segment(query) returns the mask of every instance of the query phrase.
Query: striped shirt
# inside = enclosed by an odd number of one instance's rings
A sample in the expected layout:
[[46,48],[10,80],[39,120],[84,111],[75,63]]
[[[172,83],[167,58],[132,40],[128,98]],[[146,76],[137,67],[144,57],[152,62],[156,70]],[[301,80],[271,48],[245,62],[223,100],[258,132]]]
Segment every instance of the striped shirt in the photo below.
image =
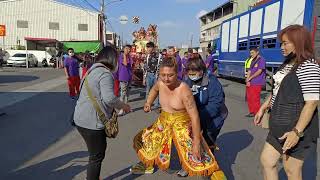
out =
[[[303,96],[305,101],[316,100],[320,100],[320,68],[319,64],[316,63],[315,60],[307,60],[297,68],[296,73],[297,76],[300,84]],[[293,66],[294,65],[287,64],[285,67],[280,70],[273,76],[274,82],[273,94],[272,97],[271,102],[271,106],[272,106],[274,102],[280,87],[281,82],[286,75],[290,72]]]

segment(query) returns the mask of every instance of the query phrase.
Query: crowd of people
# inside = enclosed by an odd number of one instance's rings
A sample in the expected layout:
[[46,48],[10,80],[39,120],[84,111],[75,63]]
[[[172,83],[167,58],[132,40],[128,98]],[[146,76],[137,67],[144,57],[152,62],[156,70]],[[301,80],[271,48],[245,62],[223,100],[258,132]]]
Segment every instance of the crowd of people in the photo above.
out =
[[[132,166],[130,170],[134,174],[153,174],[155,165],[164,170],[169,169],[172,144],[173,143],[178,153],[182,169],[177,172],[178,176],[184,177],[190,175],[211,176],[211,179],[221,179],[225,177],[214,157],[217,137],[228,115],[228,109],[225,103],[225,94],[221,84],[214,73],[215,67],[211,52],[207,51],[207,58],[203,61],[197,50],[191,49],[183,54],[183,58],[171,47],[158,51],[154,43],[150,42],[146,44],[147,52],[143,62],[139,62],[143,71],[143,82],[146,92],[144,111],[149,112],[154,109],[160,115],[151,126],[143,129],[133,138],[133,145],[140,162]],[[265,113],[270,113],[269,124],[269,133],[261,155],[264,179],[269,180],[278,179],[277,163],[281,156],[288,179],[302,179],[302,168],[304,160],[316,148],[319,129],[319,123],[317,106],[319,102],[320,86],[320,72],[319,61],[316,60],[311,42],[311,36],[304,26],[292,25],[281,31],[279,38],[283,55],[285,60],[273,77],[274,81],[271,94],[261,106],[260,103],[260,94],[266,80],[266,61],[259,53],[259,49],[255,47],[250,48],[250,57],[246,62],[246,99],[248,103],[249,112],[248,117],[252,117],[254,125],[260,125]],[[130,55],[131,46],[127,45],[120,54],[111,47],[106,47],[99,53],[95,62],[84,75],[99,106],[107,117],[112,117],[114,109],[118,109],[118,115],[124,115],[132,110],[128,104],[130,84],[132,80],[134,63]],[[73,118],[77,128],[88,148],[89,154],[89,164],[87,170],[87,180],[96,180],[100,179],[101,164],[105,156],[106,144],[105,127],[88,97],[88,89],[82,86],[85,80],[80,81],[79,72],[72,68],[75,63],[73,59],[73,49],[68,49],[69,57],[65,62],[66,73],[71,96],[79,95]],[[120,98],[116,95],[115,87],[119,82]]]

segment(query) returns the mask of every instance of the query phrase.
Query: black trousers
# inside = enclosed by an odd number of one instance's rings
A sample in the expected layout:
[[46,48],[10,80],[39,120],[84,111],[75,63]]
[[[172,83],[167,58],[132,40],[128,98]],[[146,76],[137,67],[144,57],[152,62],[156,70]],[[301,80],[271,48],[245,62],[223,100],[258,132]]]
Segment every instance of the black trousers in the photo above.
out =
[[203,136],[209,147],[215,145],[217,138],[218,134],[219,135],[221,128],[216,128],[214,129],[203,129]]
[[105,153],[107,145],[106,139],[106,135],[104,130],[92,130],[84,128],[77,126],[77,129],[84,140],[87,146],[89,153],[89,163],[87,169],[87,180],[99,180],[102,162],[105,156]]

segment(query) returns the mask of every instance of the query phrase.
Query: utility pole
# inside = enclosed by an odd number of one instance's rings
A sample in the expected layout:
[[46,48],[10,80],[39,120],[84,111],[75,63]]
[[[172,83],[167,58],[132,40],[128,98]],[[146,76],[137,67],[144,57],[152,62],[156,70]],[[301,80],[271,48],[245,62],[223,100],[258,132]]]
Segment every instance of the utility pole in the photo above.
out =
[[102,21],[102,38],[103,46],[106,46],[106,23],[105,19],[106,21],[105,10],[105,4],[104,0],[101,0],[101,6],[100,10]]
[[193,34],[191,34],[191,38],[190,43],[192,49],[193,45],[192,47],[193,40]]

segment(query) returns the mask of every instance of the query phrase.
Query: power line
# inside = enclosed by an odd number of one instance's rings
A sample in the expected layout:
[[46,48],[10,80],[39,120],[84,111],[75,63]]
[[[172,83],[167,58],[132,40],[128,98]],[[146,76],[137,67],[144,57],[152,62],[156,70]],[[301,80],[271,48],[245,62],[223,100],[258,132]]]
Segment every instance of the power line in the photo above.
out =
[[81,0],[84,2],[88,5],[93,9],[99,12],[99,10],[86,0]]

